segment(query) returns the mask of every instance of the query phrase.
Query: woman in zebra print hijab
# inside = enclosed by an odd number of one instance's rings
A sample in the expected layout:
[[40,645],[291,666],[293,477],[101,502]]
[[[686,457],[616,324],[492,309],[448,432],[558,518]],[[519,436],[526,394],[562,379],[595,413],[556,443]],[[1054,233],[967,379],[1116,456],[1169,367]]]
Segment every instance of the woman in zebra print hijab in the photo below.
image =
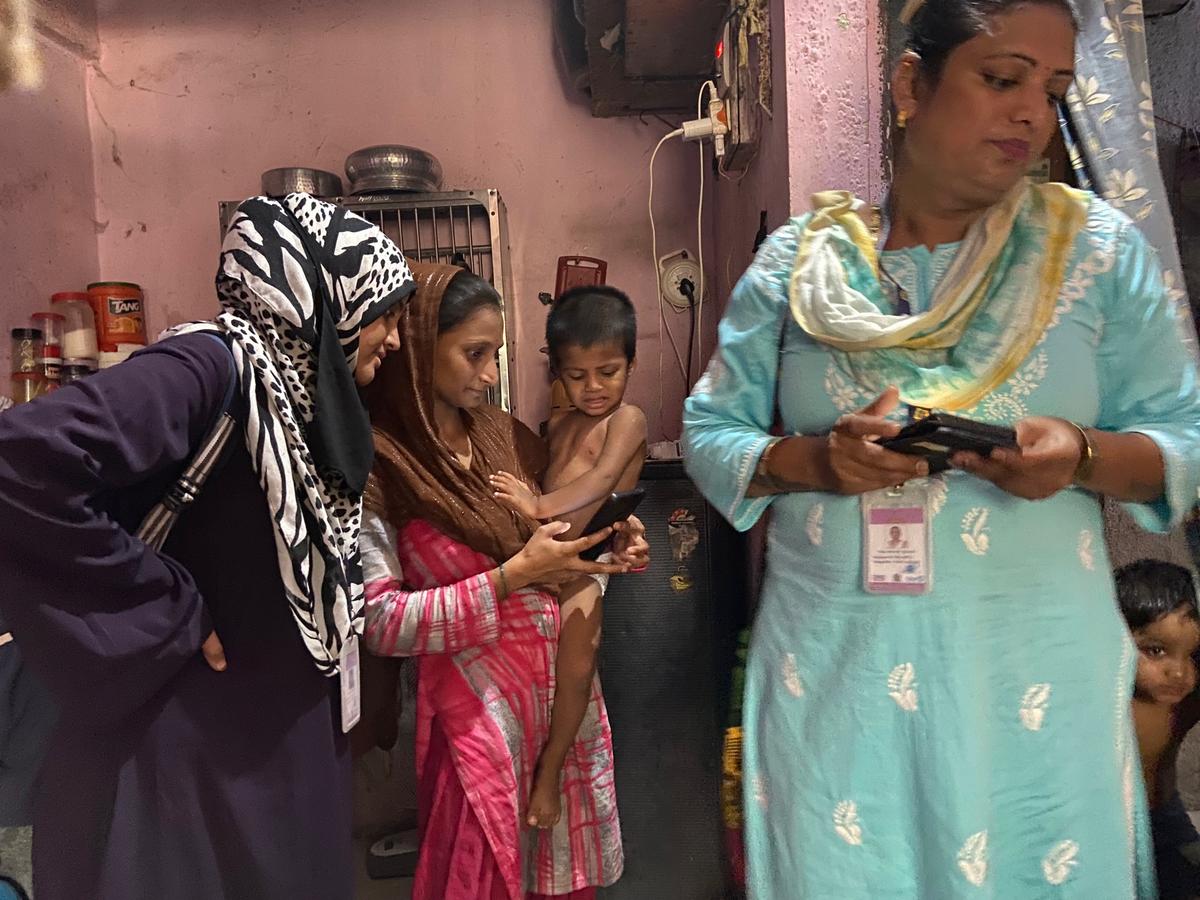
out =
[[[362,218],[301,194],[274,200],[255,198],[241,204],[224,239],[216,285],[220,309],[213,321],[182,326],[124,362],[0,416],[0,611],[28,667],[48,687],[59,713],[34,798],[34,887],[40,900],[347,900],[353,895],[350,754],[338,702],[338,653],[357,626],[363,592],[358,543],[362,489],[372,461],[371,431],[357,388],[371,380],[382,356],[398,346],[397,319],[414,285],[399,248]],[[178,477],[218,418],[227,411],[243,432],[158,549],[138,538],[138,525]]]
[[[363,588],[357,547],[361,516],[361,498],[373,457],[372,432],[357,389],[371,381],[386,349],[378,335],[393,333],[402,305],[416,286],[402,253],[382,231],[357,215],[304,194],[291,194],[278,201],[256,196],[240,204],[226,232],[216,284],[223,310],[214,322],[230,343],[247,412],[244,438],[271,509],[281,574],[295,621],[319,669],[334,675],[341,647],[362,616]],[[199,323],[170,330],[169,336],[212,328],[212,323]],[[220,660],[219,644],[213,638],[204,649],[210,659]],[[360,347],[364,334],[373,346]]]

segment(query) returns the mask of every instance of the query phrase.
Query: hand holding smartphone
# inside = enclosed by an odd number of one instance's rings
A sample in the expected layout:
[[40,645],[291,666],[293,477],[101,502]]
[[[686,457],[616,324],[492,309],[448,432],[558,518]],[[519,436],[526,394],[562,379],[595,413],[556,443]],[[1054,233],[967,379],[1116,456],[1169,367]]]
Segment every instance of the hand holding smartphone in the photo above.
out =
[[[612,493],[582,531],[582,536],[589,535],[627,519],[633,514],[645,495],[644,489],[636,488],[630,491]],[[599,544],[581,553],[580,558],[593,562],[609,548],[610,541],[604,541]]]
[[958,452],[972,452],[988,458],[997,448],[1014,449],[1018,447],[1015,430],[1009,427],[993,425],[944,414],[933,414],[907,425],[896,437],[879,440],[879,445],[894,452],[922,456],[928,460],[931,474],[950,468],[949,457]]

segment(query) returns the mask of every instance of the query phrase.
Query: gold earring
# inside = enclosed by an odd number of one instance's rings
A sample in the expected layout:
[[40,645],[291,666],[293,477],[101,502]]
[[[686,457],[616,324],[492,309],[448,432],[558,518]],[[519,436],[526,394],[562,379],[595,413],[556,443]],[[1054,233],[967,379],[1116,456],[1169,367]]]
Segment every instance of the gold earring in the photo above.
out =
[[909,116],[908,112],[904,110],[900,110],[897,114],[896,119],[896,124],[899,129],[904,129],[906,128]]

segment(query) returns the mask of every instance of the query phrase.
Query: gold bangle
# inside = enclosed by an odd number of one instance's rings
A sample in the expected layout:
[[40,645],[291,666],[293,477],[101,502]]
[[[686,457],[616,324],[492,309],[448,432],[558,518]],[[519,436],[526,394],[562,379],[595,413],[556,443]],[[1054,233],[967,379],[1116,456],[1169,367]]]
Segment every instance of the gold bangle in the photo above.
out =
[[1074,422],[1068,422],[1079,433],[1081,440],[1080,458],[1071,481],[1075,484],[1080,484],[1090,478],[1094,471],[1096,460],[1095,448],[1087,431],[1084,427]]
[[503,563],[499,563],[498,566],[498,572],[501,591],[500,599],[505,599],[511,595],[505,573]]

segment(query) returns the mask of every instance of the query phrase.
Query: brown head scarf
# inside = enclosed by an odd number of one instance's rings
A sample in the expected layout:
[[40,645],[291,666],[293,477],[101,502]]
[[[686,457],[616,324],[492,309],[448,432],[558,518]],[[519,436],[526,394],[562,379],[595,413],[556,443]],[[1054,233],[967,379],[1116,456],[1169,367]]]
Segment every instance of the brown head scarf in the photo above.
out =
[[523,547],[538,524],[510,511],[495,499],[487,477],[503,469],[535,483],[545,468],[545,450],[541,441],[521,423],[496,407],[486,406],[463,413],[474,453],[470,470],[465,469],[436,431],[433,388],[438,316],[442,298],[451,280],[463,270],[453,266],[412,264],[412,271],[418,287],[400,322],[401,350],[386,357],[367,395],[374,431],[376,455],[364,502],[397,528],[412,519],[427,520],[451,537],[499,562],[508,559]]

